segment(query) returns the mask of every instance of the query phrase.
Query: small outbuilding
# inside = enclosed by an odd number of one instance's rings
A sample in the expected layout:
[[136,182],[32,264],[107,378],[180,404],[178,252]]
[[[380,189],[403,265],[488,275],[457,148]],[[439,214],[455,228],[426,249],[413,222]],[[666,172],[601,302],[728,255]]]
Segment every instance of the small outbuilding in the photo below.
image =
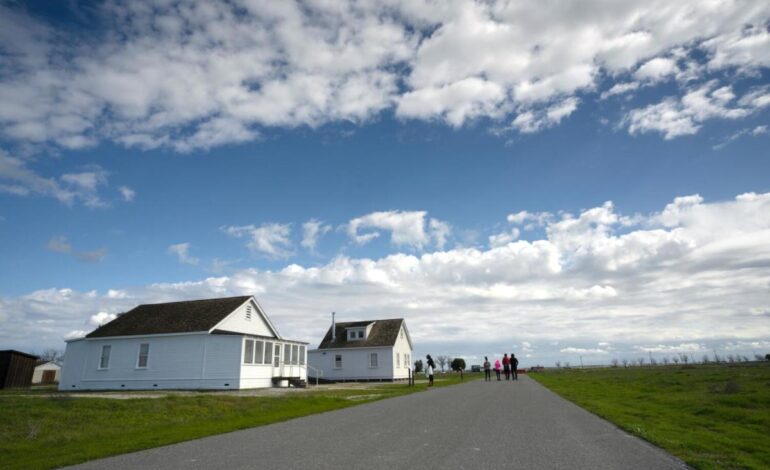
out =
[[253,296],[235,297],[141,305],[109,322],[82,338],[68,341],[59,389],[64,390],[194,389],[244,389],[277,386],[306,386],[306,343],[283,338]]
[[0,389],[11,388],[27,388],[31,385],[34,368],[38,357],[34,355],[14,350],[2,350],[0,353]]
[[58,383],[60,379],[61,367],[59,364],[53,361],[45,361],[38,364],[34,369],[32,380],[32,384],[37,385],[45,385]]
[[333,322],[317,349],[308,352],[308,361],[311,372],[324,381],[384,381],[405,380],[409,378],[413,349],[411,339],[404,318],[372,320],[337,323]]

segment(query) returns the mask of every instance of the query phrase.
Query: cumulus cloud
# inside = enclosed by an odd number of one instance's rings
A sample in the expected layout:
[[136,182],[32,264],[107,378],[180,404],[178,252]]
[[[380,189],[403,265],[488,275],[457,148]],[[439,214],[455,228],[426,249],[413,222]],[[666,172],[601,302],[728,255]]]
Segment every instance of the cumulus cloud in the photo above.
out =
[[632,110],[626,116],[625,120],[630,134],[657,132],[663,134],[667,140],[684,135],[696,134],[704,122],[710,119],[727,119],[734,120],[744,118],[770,105],[770,93],[764,87],[751,90],[738,100],[730,86],[718,87],[718,82],[712,81],[691,90],[680,99],[666,98],[660,103]]
[[300,244],[305,248],[312,253],[315,253],[316,248],[319,237],[320,237],[329,232],[333,228],[329,225],[314,219],[311,219],[303,224],[303,237]]
[[[122,313],[140,303],[247,294],[255,294],[285,335],[316,343],[328,327],[328,312],[334,311],[351,320],[405,316],[419,351],[451,349],[470,358],[484,351],[520,352],[531,364],[582,354],[606,361],[609,355],[632,358],[649,353],[686,352],[715,349],[751,353],[751,349],[770,344],[767,299],[770,257],[770,193],[744,193],[730,200],[709,201],[698,195],[681,196],[631,226],[622,223],[626,218],[611,201],[573,214],[562,210],[560,217],[545,219],[543,237],[532,241],[517,240],[483,249],[462,247],[416,254],[396,252],[376,259],[339,256],[320,266],[289,264],[279,270],[241,269],[227,275],[191,281],[115,289],[103,293],[59,288],[42,290],[17,297],[0,297],[0,340],[11,347],[59,343],[69,333],[93,330],[93,315]],[[255,244],[252,235],[256,227],[234,227],[231,231]],[[512,222],[532,222],[535,212],[512,213]],[[511,350],[511,337],[519,344]]]
[[239,238],[246,237],[250,239],[246,246],[254,253],[261,254],[273,258],[287,258],[293,255],[292,243],[289,237],[291,232],[291,224],[268,223],[257,227],[253,225],[239,226],[230,226],[220,228],[223,232],[234,237]]
[[[169,147],[183,152],[258,139],[269,127],[319,126],[329,122],[367,123],[389,109],[402,119],[439,120],[455,127],[484,118],[510,122],[521,132],[533,132],[556,125],[577,108],[581,94],[593,92],[607,81],[636,79],[648,83],[684,73],[695,79],[719,77],[721,86],[731,86],[739,79],[768,66],[768,6],[747,0],[734,2],[668,1],[626,1],[610,6],[600,0],[547,5],[499,1],[451,0],[437,4],[430,0],[380,2],[231,2],[207,3],[184,1],[149,5],[145,2],[111,2],[94,9],[92,35],[62,29],[26,14],[21,7],[0,6],[0,36],[7,72],[0,80],[0,132],[9,141],[78,149],[106,140],[141,148]],[[613,83],[604,97],[632,89]],[[684,70],[699,59],[700,75]]]
[[187,242],[183,243],[173,244],[168,247],[168,252],[177,256],[179,262],[183,264],[197,265],[199,263],[199,259],[190,255],[189,252],[191,244]]
[[390,231],[390,241],[395,246],[405,246],[420,249],[429,245],[432,239],[437,247],[442,248],[451,232],[451,227],[445,222],[435,219],[426,220],[427,213],[423,211],[386,211],[370,213],[364,216],[352,219],[347,225],[347,232],[350,238],[358,244],[363,245],[379,237],[382,231]]
[[47,249],[54,252],[63,253],[69,253],[73,250],[66,236],[58,236],[49,240],[48,244],[46,245]]

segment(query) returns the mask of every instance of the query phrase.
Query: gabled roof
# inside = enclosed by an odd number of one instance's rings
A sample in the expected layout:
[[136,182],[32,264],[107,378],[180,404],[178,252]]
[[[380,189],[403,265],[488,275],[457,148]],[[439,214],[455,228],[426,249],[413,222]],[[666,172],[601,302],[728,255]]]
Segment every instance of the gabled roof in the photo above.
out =
[[140,305],[95,330],[85,337],[92,338],[157,334],[198,332],[210,330],[236,309],[249,300],[252,296],[240,296],[236,297]]
[[[401,327],[404,323],[404,319],[399,318],[397,319],[373,320],[366,321],[344,322],[336,323],[336,339],[332,343],[332,337],[331,326],[328,330],[325,336],[318,347],[318,349],[354,348],[371,347],[379,347],[394,346],[398,337]],[[347,341],[346,329],[354,327],[363,327],[373,323],[366,340],[359,340]]]

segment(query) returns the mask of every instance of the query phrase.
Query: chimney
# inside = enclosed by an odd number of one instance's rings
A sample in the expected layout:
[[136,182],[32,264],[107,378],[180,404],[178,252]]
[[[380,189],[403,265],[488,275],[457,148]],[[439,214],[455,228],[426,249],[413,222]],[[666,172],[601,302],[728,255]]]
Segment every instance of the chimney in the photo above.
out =
[[336,340],[336,329],[335,316],[335,312],[332,312],[332,328],[331,326],[332,332],[332,342],[335,342]]

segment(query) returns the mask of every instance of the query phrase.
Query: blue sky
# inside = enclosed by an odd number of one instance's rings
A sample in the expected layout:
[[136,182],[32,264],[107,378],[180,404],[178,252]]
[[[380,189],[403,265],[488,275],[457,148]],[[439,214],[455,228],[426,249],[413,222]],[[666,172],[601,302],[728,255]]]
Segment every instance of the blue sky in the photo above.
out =
[[[0,183],[0,345],[33,350],[55,347],[138,303],[254,293],[285,334],[316,343],[335,309],[346,319],[404,316],[420,345],[417,351],[476,357],[516,349],[530,362],[546,363],[580,354],[597,363],[644,352],[701,354],[714,348],[748,355],[770,348],[768,289],[770,278],[769,213],[770,9],[754,4],[629,4],[608,9],[606,17],[591,18],[569,8],[458,1],[443,4],[341,2],[334,7],[314,2],[206,6],[96,3],[42,10],[14,2],[0,4]],[[587,3],[585,10],[607,9],[601,2]]]

